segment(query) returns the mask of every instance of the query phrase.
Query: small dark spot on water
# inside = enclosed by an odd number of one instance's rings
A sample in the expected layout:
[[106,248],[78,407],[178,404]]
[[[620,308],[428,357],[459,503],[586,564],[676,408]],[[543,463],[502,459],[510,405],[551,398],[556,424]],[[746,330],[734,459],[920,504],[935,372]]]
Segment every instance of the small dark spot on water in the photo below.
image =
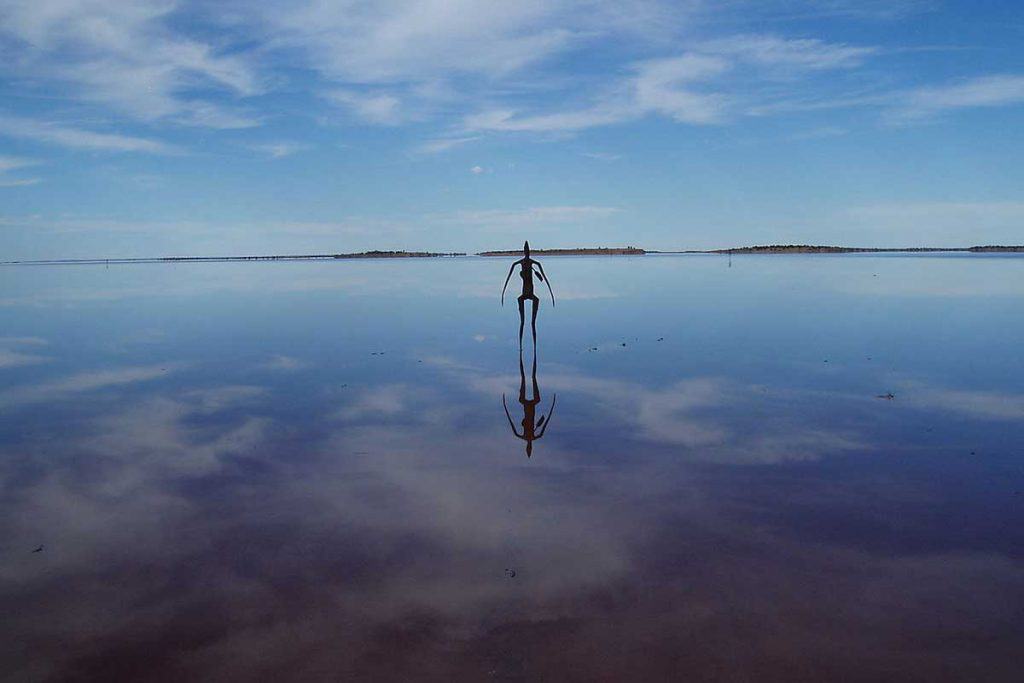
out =
[[515,578],[516,574],[516,573],[515,569],[511,568],[506,568],[504,574],[509,578]]
[[38,553],[43,551],[44,550],[44,546],[43,545],[39,545],[37,548],[30,552],[34,553]]

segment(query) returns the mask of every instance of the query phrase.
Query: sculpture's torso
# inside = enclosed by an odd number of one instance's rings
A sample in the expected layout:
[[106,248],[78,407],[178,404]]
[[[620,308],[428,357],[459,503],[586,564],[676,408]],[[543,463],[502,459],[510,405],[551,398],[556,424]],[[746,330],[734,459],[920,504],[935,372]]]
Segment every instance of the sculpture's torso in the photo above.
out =
[[521,268],[520,275],[523,281],[522,296],[527,297],[534,297],[534,283],[532,266],[533,262],[530,258],[525,258],[520,261]]

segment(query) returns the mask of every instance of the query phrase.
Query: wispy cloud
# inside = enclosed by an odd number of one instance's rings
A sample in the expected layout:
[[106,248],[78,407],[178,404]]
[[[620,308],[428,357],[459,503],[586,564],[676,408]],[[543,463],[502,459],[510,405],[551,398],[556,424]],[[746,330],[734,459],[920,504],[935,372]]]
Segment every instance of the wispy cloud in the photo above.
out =
[[5,156],[0,155],[0,174],[13,170],[35,165],[39,163],[39,161],[17,157]]
[[948,111],[962,109],[1014,105],[1024,103],[1024,76],[1012,74],[1001,74],[971,78],[940,86],[924,87],[893,95],[894,106],[887,116],[890,121],[898,123],[918,121],[931,118]]
[[37,121],[20,117],[0,115],[0,135],[25,139],[74,149],[119,152],[140,152],[164,154],[170,154],[178,151],[175,147],[159,141],[120,134],[97,132],[50,122]]
[[240,97],[260,93],[261,83],[252,65],[241,53],[221,53],[211,43],[187,36],[173,28],[180,3],[161,0],[138,0],[132,3],[74,2],[8,2],[0,6],[0,38],[26,46],[17,64],[19,72],[47,81],[63,84],[71,95],[84,102],[100,103],[137,119],[149,121],[169,119],[182,124],[224,128],[245,127],[256,123],[205,97],[210,90],[220,90]]
[[[736,427],[734,416],[738,405],[749,405],[761,393],[721,378],[701,377],[682,379],[661,387],[644,387],[627,381],[592,376],[569,371],[546,376],[543,384],[548,391],[583,394],[591,398],[598,405],[604,405],[609,397],[630,396],[629,409],[623,410],[620,401],[607,419],[626,423],[635,438],[685,448],[688,457],[722,463],[767,463],[816,459],[824,455],[870,448],[851,433],[805,425],[796,428],[780,415],[772,416],[770,410],[758,404],[759,423],[754,431]],[[464,374],[473,388],[490,395],[502,392],[511,384],[510,378],[482,376],[457,365],[441,366],[454,374]]]
[[286,157],[308,149],[308,145],[296,142],[279,141],[279,142],[262,143],[252,144],[247,147],[272,159],[278,159]]
[[267,8],[262,18],[276,33],[277,44],[302,53],[311,65],[333,79],[354,82],[422,82],[461,73],[497,76],[514,72],[571,46],[587,18],[572,11],[581,2],[547,3],[442,2],[435,0],[424,3],[388,2],[369,3],[356,7],[344,4],[314,3]]
[[0,187],[21,187],[35,185],[41,182],[41,179],[37,178],[19,179],[5,179],[0,176]]
[[463,211],[436,217],[440,222],[504,229],[522,226],[542,227],[546,225],[555,225],[605,219],[619,212],[619,208],[602,206],[544,206],[515,210],[493,210]]
[[818,112],[849,109],[873,109],[878,111],[882,122],[895,126],[902,126],[925,123],[952,111],[977,108],[991,108],[1024,104],[1024,76],[1016,74],[987,74],[940,84],[910,89],[894,88],[883,90],[875,88],[865,91],[840,93],[826,96],[816,93],[803,97],[785,97],[750,104],[746,110],[749,115],[764,116],[798,112]]
[[259,368],[280,371],[289,371],[301,369],[307,367],[308,363],[296,358],[284,355],[275,355],[261,364]]
[[518,132],[572,132],[594,127],[625,123],[650,115],[658,115],[683,124],[698,125],[721,124],[735,118],[739,114],[738,101],[752,97],[777,98],[777,95],[759,95],[751,89],[748,71],[753,74],[755,83],[768,77],[790,80],[828,70],[854,68],[878,51],[874,48],[833,44],[818,40],[805,39],[789,40],[775,36],[745,35],[700,44],[692,51],[675,56],[634,62],[629,68],[629,75],[612,84],[602,96],[586,106],[542,114],[524,114],[513,108],[494,108],[465,116],[464,125],[467,130]]
[[28,385],[13,387],[0,393],[0,406],[8,407],[63,399],[69,396],[119,386],[156,379],[180,368],[181,364],[169,364],[162,366],[147,366],[129,367],[80,373],[60,379]]
[[907,390],[899,395],[899,400],[915,407],[939,410],[978,419],[1000,421],[1024,421],[1024,394],[1018,394],[993,391],[939,387],[916,382],[905,382],[902,386]]
[[402,122],[404,118],[400,100],[396,96],[384,93],[362,92],[351,90],[336,89],[324,94],[328,100],[347,109],[359,119],[368,123],[379,125],[396,125]]
[[877,21],[890,21],[933,10],[940,4],[938,0],[815,0],[811,1],[795,0],[742,0],[738,4],[751,18],[776,21],[825,19],[829,18],[854,19]]
[[41,163],[35,160],[18,157],[6,156],[0,155],[0,187],[17,187],[34,185],[40,182],[40,178],[14,178],[6,175],[11,171],[33,166]]
[[20,338],[16,337],[0,337],[0,369],[30,365],[48,362],[49,358],[32,353],[25,353],[25,347],[39,347],[48,344],[45,340],[33,337]]
[[415,148],[416,152],[422,154],[434,154],[441,153],[477,140],[481,139],[481,136],[463,136],[459,137],[454,137],[438,138],[426,141]]
[[797,132],[790,136],[790,139],[797,140],[818,140],[826,138],[843,136],[848,133],[848,130],[839,126],[816,126]]
[[879,53],[879,48],[868,46],[853,46],[840,43],[831,43],[818,39],[786,39],[772,35],[741,35],[704,42],[700,47],[701,52],[733,57],[739,60],[759,65],[783,69],[788,71],[799,70],[815,71],[859,66],[868,58]]

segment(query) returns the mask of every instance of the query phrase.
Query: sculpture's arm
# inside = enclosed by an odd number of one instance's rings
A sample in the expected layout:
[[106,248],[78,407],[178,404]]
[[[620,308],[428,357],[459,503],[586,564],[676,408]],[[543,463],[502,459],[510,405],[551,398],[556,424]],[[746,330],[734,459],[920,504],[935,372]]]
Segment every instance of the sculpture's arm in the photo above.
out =
[[553,413],[555,407],[555,403],[557,398],[557,394],[553,394],[553,397],[551,406],[545,422],[536,438],[539,439],[543,436],[547,428],[550,424]]
[[516,261],[511,266],[503,287],[501,295],[501,304],[503,307],[503,300],[506,289],[512,275],[516,266],[520,262]]
[[535,263],[537,266],[544,282],[549,290],[553,306],[555,305],[555,301],[548,277],[546,275],[541,264],[535,261]]
[[518,433],[515,428],[514,423],[507,408],[507,405],[505,396],[503,393],[502,399],[505,412],[507,419],[512,430],[515,436],[519,438],[523,438],[523,436]]

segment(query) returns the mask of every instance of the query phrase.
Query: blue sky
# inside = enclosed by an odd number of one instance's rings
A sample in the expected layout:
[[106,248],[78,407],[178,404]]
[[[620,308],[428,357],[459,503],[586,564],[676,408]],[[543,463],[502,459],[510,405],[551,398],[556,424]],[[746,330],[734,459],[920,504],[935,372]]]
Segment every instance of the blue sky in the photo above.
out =
[[536,247],[631,244],[657,249],[724,247],[756,243],[805,242],[874,246],[1024,243],[1024,6],[1015,1],[871,0],[683,0],[353,1],[0,0],[0,253],[11,258],[329,252],[382,248],[467,250],[514,246],[527,236]]

